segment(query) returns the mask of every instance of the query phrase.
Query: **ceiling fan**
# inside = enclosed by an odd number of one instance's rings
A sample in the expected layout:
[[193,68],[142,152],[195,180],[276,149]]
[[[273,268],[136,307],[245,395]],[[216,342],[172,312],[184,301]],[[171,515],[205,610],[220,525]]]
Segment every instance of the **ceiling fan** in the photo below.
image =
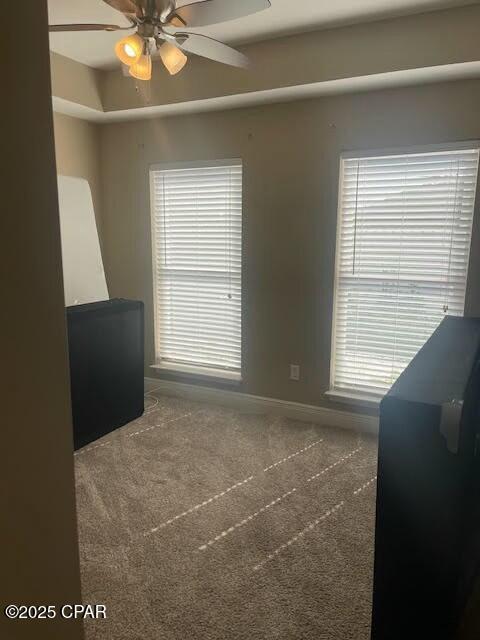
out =
[[271,6],[270,0],[200,0],[179,6],[180,0],[102,0],[107,4],[122,13],[131,24],[125,27],[110,24],[66,24],[49,26],[50,32],[79,31],[110,31],[135,30],[134,33],[118,41],[115,47],[115,52],[120,61],[129,68],[130,75],[141,80],[150,80],[152,69],[152,57],[157,51],[170,74],[174,75],[183,69],[187,61],[186,53],[191,53],[236,67],[246,67],[249,61],[242,53],[223,43],[203,35],[175,30],[178,29],[203,26],[228,21],[261,11]]

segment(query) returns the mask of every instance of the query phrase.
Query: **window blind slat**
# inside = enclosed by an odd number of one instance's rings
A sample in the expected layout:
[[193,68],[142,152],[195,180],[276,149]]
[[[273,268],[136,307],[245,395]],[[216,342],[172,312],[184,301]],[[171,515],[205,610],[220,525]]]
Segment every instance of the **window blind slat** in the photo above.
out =
[[339,212],[331,382],[332,390],[383,395],[434,331],[446,313],[463,316],[479,159],[479,149],[467,149],[373,157],[350,157],[342,159],[339,198]]
[[194,167],[182,169],[151,169],[152,223],[154,258],[153,262],[155,285],[154,300],[156,320],[156,357],[158,362],[167,363],[171,366],[188,365],[239,372],[241,365],[241,287],[242,169],[240,162],[225,166]]

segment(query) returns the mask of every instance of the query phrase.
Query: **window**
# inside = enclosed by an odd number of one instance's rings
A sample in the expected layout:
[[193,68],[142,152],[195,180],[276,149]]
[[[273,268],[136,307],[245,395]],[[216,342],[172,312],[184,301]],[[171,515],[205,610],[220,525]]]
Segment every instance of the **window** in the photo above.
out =
[[332,345],[331,394],[336,395],[383,395],[435,330],[445,314],[463,315],[479,157],[477,146],[466,148],[370,157],[344,156],[341,161],[333,338]]
[[151,186],[156,364],[165,368],[226,378],[240,378],[241,360],[241,238],[242,216],[242,167],[240,160],[189,166],[180,166],[173,168],[151,167]]

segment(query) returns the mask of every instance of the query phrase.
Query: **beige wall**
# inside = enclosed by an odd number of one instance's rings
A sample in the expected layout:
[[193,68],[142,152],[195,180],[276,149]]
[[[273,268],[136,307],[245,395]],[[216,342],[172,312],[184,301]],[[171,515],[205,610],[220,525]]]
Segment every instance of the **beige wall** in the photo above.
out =
[[9,621],[3,613],[5,605],[77,603],[81,601],[75,506],[72,429],[60,239],[51,103],[46,2],[10,3],[1,9],[6,24],[21,23],[22,35],[28,47],[18,46],[18,32],[14,29],[6,29],[6,51],[15,51],[15,64],[5,64],[2,76],[2,86],[6,99],[2,100],[2,157],[9,160],[3,163],[0,175],[2,197],[0,271],[2,305],[0,320],[2,385],[1,399],[0,496],[0,637],[11,640],[80,640],[83,636],[81,623],[56,619],[39,621],[17,620]]
[[50,52],[50,59],[52,82],[52,95],[58,98],[91,110],[95,110],[102,111],[103,107],[101,94],[102,74],[100,70],[94,69],[76,61],[53,52]]
[[[154,360],[152,302],[152,283],[148,169],[150,163],[241,157],[244,163],[244,269],[243,328],[244,392],[319,405],[329,404],[323,394],[329,383],[330,348],[339,157],[343,150],[396,147],[480,138],[480,81],[462,82],[355,95],[346,95],[296,103],[177,118],[102,126],[102,167],[104,179],[104,206],[105,260],[112,295],[143,299],[146,305],[146,374],[153,375],[148,366]],[[480,314],[480,232],[477,218],[467,305],[469,312]],[[301,364],[301,382],[289,381],[289,363]]]
[[100,125],[58,113],[54,113],[54,127],[57,174],[83,178],[88,181],[91,189],[96,220],[101,242],[102,242],[102,218],[101,214],[102,202],[101,179],[102,175],[100,159]]

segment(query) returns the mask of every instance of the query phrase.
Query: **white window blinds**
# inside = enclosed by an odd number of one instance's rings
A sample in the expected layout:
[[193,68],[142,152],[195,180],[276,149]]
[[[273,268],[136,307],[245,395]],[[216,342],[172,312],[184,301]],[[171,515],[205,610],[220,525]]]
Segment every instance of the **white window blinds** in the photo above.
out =
[[171,169],[151,168],[151,181],[156,358],[158,364],[176,369],[192,366],[208,371],[214,369],[219,376],[239,373],[241,366],[241,240],[242,218],[242,161],[222,161],[222,164]]
[[344,157],[341,162],[334,321],[332,348],[331,392],[383,395],[435,330],[445,314],[463,315],[479,157],[478,148],[462,149],[375,157]]

